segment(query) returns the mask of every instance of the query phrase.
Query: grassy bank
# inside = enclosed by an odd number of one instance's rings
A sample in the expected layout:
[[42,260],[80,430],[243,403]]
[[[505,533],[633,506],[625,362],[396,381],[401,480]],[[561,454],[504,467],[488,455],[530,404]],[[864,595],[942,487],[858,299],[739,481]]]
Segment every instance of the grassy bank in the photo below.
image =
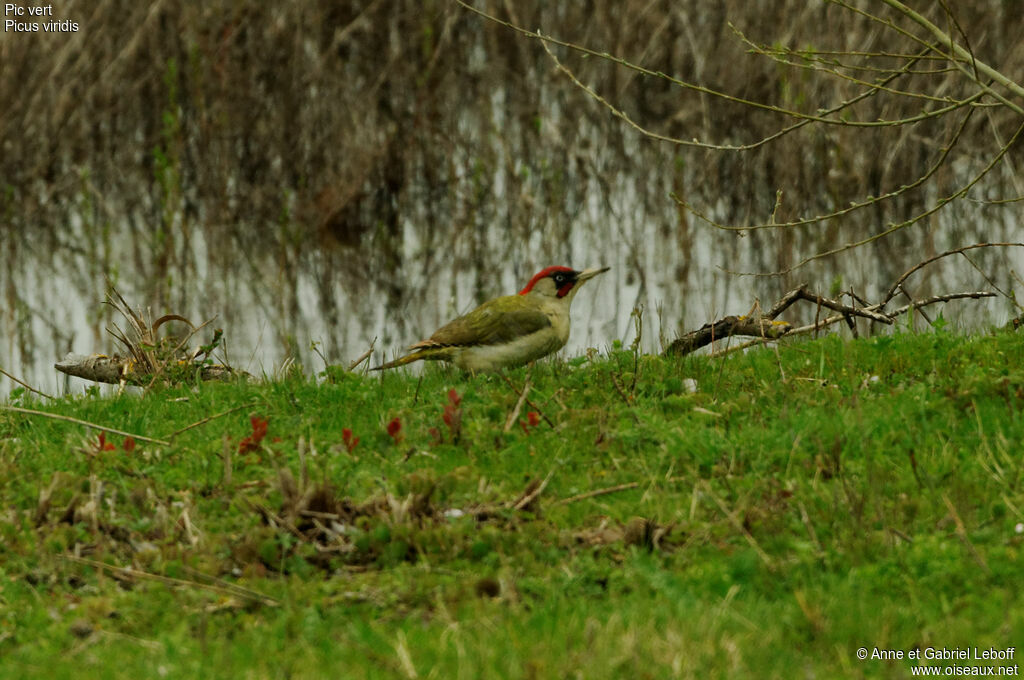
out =
[[332,371],[315,381],[299,376],[261,384],[206,385],[135,395],[41,403],[18,391],[8,403],[73,417],[164,441],[164,446],[26,414],[0,411],[0,677],[435,677],[440,678],[909,677],[911,665],[1009,665],[1019,661],[858,660],[856,651],[1012,647],[1024,640],[1021,582],[1024,511],[1021,452],[1024,437],[1024,341],[1018,332],[964,337],[942,332],[847,341],[827,338],[716,359],[636,357],[627,351],[534,367],[527,402],[513,415],[528,371],[470,378],[429,367],[422,379],[402,373],[364,376]]

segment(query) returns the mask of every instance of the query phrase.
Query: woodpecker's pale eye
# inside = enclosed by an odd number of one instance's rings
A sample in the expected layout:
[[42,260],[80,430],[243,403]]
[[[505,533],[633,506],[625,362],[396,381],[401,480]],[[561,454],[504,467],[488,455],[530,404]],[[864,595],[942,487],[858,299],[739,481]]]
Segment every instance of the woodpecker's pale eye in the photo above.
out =
[[555,275],[555,281],[558,286],[560,286],[566,282],[566,278],[564,274],[560,273]]

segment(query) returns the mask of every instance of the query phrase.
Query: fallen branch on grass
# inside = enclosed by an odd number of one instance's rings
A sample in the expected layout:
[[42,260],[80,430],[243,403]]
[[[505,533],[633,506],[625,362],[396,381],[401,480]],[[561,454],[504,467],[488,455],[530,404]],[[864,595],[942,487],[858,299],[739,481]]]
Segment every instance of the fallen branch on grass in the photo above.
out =
[[[816,331],[844,320],[856,334],[855,317],[866,318],[873,322],[891,325],[897,316],[931,305],[959,299],[976,299],[994,297],[996,293],[985,291],[967,292],[933,296],[915,301],[903,285],[911,276],[929,264],[946,257],[959,254],[967,258],[966,251],[982,248],[1024,247],[1022,242],[1000,243],[979,243],[956,248],[931,257],[911,267],[890,286],[880,303],[869,304],[851,292],[847,294],[855,304],[849,304],[810,292],[806,283],[786,293],[765,313],[755,316],[730,316],[679,337],[668,346],[664,354],[680,356],[688,354],[717,340],[733,336],[747,336],[755,339],[715,353],[711,356],[718,356],[775,340],[782,337]],[[815,323],[798,327],[776,320],[781,313],[800,300],[814,303],[818,309],[825,308],[839,313],[821,320],[816,317]],[[886,306],[900,291],[911,301],[908,305],[886,312]],[[1000,290],[1006,298],[1010,296]]]
[[[160,379],[167,383],[218,380],[229,380],[241,376],[247,379],[251,377],[247,373],[214,363],[209,359],[212,352],[221,345],[223,334],[220,328],[216,330],[210,342],[189,352],[182,351],[187,342],[211,321],[204,322],[198,326],[179,314],[167,314],[151,323],[129,305],[111,283],[105,303],[114,308],[128,322],[125,329],[115,326],[106,330],[125,348],[126,356],[115,353],[111,356],[104,354],[83,355],[70,353],[54,365],[57,370],[68,375],[102,383],[151,387]],[[168,322],[179,322],[188,325],[189,332],[177,342],[174,338],[158,338],[158,330]]]
[[[915,309],[932,304],[959,299],[977,299],[996,296],[995,294],[987,291],[978,291],[934,296],[902,306],[891,312],[890,316],[894,318]],[[793,336],[817,331],[839,322],[848,318],[845,314],[837,314],[814,323],[799,327],[789,329],[784,335]],[[777,338],[766,337],[762,338],[758,338],[713,353],[709,356],[717,357],[769,342]],[[877,305],[871,306],[877,308]]]
[[776,339],[789,333],[792,329],[789,324],[782,322],[777,322],[769,318],[753,319],[746,317],[728,316],[716,322],[709,324],[682,336],[671,343],[666,350],[666,354],[681,356],[688,354],[700,348],[723,338],[734,336],[752,336],[769,339]]
[[[87,355],[68,353],[62,360],[54,364],[55,369],[65,374],[97,382],[112,384],[125,384],[139,386],[148,386],[156,376],[144,371],[132,357],[110,356],[101,354]],[[227,366],[194,364],[180,359],[176,366],[202,381],[218,380],[223,381],[246,375]]]

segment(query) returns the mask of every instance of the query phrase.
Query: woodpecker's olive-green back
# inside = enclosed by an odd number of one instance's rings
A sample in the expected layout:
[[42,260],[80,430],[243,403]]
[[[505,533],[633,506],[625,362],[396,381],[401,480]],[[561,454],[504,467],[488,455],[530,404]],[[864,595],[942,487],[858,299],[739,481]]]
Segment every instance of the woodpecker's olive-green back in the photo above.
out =
[[497,298],[486,302],[472,311],[450,322],[435,332],[429,339],[421,341],[410,346],[410,350],[444,346],[460,346],[504,344],[552,326],[548,315],[527,296],[513,295]]

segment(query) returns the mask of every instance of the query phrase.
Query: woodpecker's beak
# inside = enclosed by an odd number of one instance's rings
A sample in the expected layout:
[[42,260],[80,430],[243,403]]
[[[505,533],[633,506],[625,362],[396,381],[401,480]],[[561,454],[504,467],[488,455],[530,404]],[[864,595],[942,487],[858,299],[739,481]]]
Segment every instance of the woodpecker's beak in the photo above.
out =
[[602,268],[594,268],[586,269],[578,273],[577,278],[577,286],[594,277],[609,270],[611,267],[604,267]]

